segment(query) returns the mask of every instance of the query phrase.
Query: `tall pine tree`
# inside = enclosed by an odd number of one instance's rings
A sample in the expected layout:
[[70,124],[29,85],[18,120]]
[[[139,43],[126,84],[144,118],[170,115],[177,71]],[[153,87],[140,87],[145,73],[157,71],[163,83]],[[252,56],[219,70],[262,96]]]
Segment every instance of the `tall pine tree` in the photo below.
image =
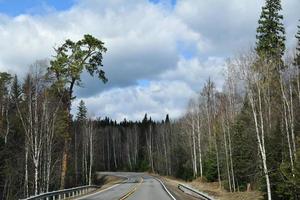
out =
[[[298,44],[296,48],[296,54],[295,61],[295,65],[299,67],[300,69],[300,24],[298,27],[298,31],[296,35],[296,37],[298,40]],[[300,20],[299,21],[300,23]]]
[[261,58],[270,59],[276,59],[280,58],[281,59],[284,54],[285,48],[285,30],[282,21],[284,16],[279,13],[282,9],[280,0],[266,0],[266,4],[262,9],[261,15],[259,21],[258,20],[259,25],[257,29],[257,33],[256,37],[257,39],[256,46],[256,50],[258,54]]
[[80,122],[85,122],[87,119],[87,109],[85,104],[83,100],[81,100],[78,107],[77,120]]

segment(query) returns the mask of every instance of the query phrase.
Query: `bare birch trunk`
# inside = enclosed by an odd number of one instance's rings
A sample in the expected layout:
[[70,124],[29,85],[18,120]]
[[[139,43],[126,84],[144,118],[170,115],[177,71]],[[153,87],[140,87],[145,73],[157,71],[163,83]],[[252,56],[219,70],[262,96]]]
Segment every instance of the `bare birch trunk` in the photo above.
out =
[[90,120],[89,131],[89,147],[90,145],[89,152],[90,150],[89,155],[90,159],[89,164],[89,185],[93,184],[92,183],[92,176],[93,160],[94,156],[92,155],[94,155],[93,150],[93,137],[94,133],[93,126],[92,122]]
[[24,188],[24,196],[27,197],[29,196],[28,179],[28,152],[29,154],[28,149],[28,143],[26,137],[25,139],[25,173]]
[[5,140],[5,144],[7,144],[8,136],[10,131],[10,127],[9,114],[9,99],[7,102],[5,114],[6,122],[6,129]]
[[193,169],[194,177],[197,177],[198,174],[197,169],[197,161],[196,146],[195,130],[195,123],[193,113],[192,114],[191,118],[192,122],[192,140],[193,156]]
[[198,139],[198,145],[199,159],[200,175],[201,179],[203,176],[203,172],[202,159],[202,155],[201,142],[201,138],[200,123],[200,114],[198,109],[197,117],[198,117],[197,121],[197,125]]
[[230,167],[232,179],[232,183],[233,191],[236,192],[235,178],[234,171],[233,163],[232,154],[231,138],[231,134],[229,129],[229,125],[227,125],[228,136],[229,144],[229,150],[230,166],[232,167]]
[[[251,91],[249,93],[249,100],[252,108],[253,116],[255,124],[256,133],[258,142],[259,150],[262,160],[263,170],[266,181],[267,188],[267,192],[268,200],[272,200],[271,194],[271,190],[269,177],[267,164],[266,157],[265,147],[264,138],[264,130],[262,113],[261,96],[260,88],[258,87],[257,86],[258,92],[258,102],[259,104],[258,109],[259,109],[258,113],[260,120],[260,125],[258,124],[258,120],[257,113],[254,103],[253,95]],[[259,132],[259,128],[260,126],[260,130]]]
[[231,177],[229,163],[228,149],[227,142],[226,130],[225,125],[224,119],[222,117],[221,121],[222,120],[223,138],[224,138],[225,154],[226,163],[227,175],[228,179],[229,187],[230,192],[232,192]]

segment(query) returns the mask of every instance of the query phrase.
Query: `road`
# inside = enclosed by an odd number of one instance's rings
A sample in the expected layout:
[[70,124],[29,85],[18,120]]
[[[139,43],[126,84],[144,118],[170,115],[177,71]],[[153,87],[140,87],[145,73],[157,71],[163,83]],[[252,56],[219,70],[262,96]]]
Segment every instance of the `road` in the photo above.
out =
[[121,199],[132,200],[171,200],[173,199],[167,192],[159,181],[153,177],[149,175],[142,173],[131,173],[123,172],[113,173],[109,172],[104,175],[114,175],[124,177],[127,179],[123,182],[106,189],[93,194],[82,197],[76,199],[85,200],[117,200]]

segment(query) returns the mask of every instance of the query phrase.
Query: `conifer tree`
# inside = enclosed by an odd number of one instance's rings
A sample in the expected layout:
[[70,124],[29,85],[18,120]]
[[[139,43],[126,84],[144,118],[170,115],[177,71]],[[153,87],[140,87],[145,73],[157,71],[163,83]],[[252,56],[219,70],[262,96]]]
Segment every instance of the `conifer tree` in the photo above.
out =
[[257,33],[256,37],[257,39],[256,46],[256,50],[259,56],[268,59],[276,59],[280,58],[281,59],[284,54],[285,48],[285,31],[284,26],[282,22],[284,16],[279,12],[282,10],[281,1],[279,0],[266,0],[266,4],[262,9],[261,15],[259,21],[258,20],[259,25],[257,29]]
[[[300,69],[300,24],[298,27],[298,31],[296,35],[297,40],[298,38],[298,43],[296,49],[296,50],[295,65],[299,67]],[[299,21],[300,23],[300,20]]]
[[86,120],[87,118],[87,109],[85,104],[83,100],[81,100],[78,107],[77,120],[80,122],[82,122]]

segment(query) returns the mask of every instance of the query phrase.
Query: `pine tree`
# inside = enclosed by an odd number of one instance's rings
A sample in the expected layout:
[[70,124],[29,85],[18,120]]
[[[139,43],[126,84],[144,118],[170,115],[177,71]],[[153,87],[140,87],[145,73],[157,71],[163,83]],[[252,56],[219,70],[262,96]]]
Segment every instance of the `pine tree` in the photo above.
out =
[[266,4],[262,9],[261,15],[259,21],[258,20],[259,25],[257,29],[257,33],[256,38],[257,38],[256,47],[256,51],[260,57],[268,59],[276,59],[280,58],[281,59],[284,54],[285,48],[285,31],[284,26],[282,22],[284,16],[279,13],[282,9],[280,0],[266,0]]
[[85,104],[83,100],[81,100],[78,107],[77,120],[80,122],[86,121],[87,117],[87,109]]
[[[296,37],[298,40],[298,44],[296,50],[295,65],[299,67],[300,69],[300,24],[298,27],[298,31],[296,35]],[[299,21],[300,23],[300,20]]]
[[20,100],[20,98],[22,94],[22,90],[20,85],[18,79],[17,75],[15,75],[13,80],[12,87],[12,97],[14,101],[16,101]]

